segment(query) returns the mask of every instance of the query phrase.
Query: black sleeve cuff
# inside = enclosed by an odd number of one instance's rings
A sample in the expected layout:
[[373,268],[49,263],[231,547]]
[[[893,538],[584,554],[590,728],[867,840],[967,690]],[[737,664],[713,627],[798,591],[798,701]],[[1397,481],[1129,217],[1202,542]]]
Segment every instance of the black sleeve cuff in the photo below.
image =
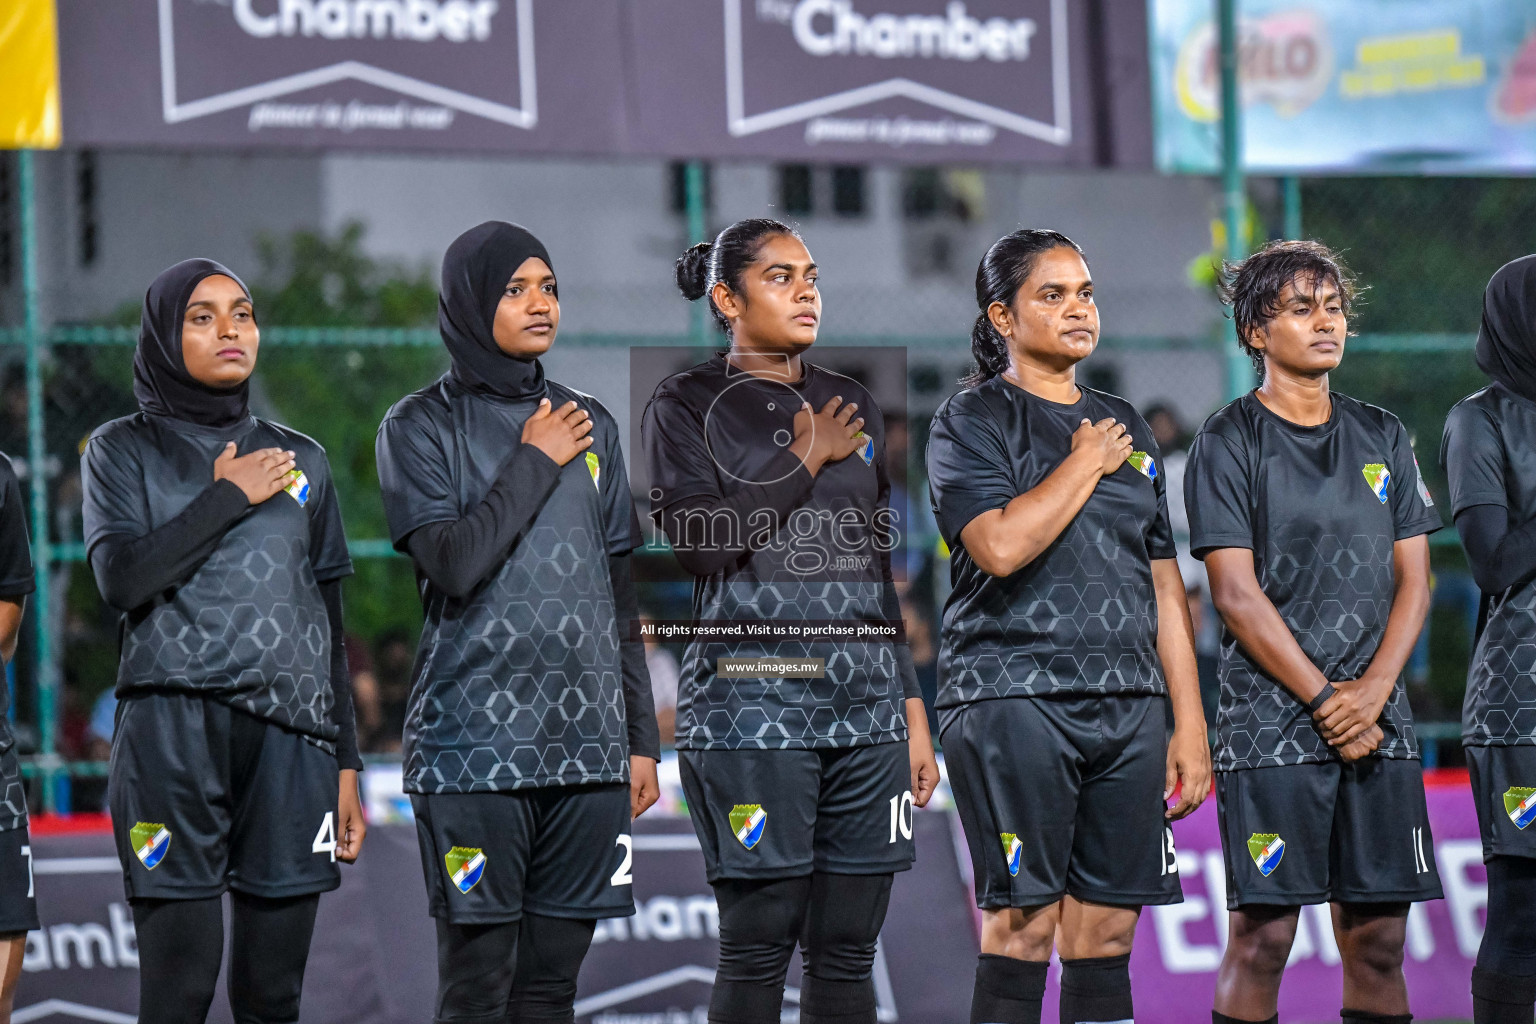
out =
[[923,696],[920,684],[916,676],[915,663],[908,642],[894,644],[896,656],[898,673],[901,681],[904,699],[917,699],[921,700]]

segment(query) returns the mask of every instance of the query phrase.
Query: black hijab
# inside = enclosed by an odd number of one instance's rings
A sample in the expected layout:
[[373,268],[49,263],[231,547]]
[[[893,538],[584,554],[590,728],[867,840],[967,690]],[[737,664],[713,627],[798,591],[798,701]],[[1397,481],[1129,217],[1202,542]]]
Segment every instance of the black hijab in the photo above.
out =
[[1528,255],[1506,264],[1494,274],[1486,288],[1481,323],[1476,344],[1477,365],[1491,378],[1511,391],[1531,401],[1536,401],[1536,255]]
[[249,417],[249,380],[229,389],[217,389],[193,379],[187,371],[182,349],[182,324],[187,305],[198,284],[208,277],[222,275],[234,280],[249,297],[249,290],[233,272],[211,259],[189,259],[162,271],[147,290],[141,315],[141,327],[133,364],[134,394],[142,412],[166,416],[216,428],[230,427]]
[[538,257],[554,270],[549,255],[540,241],[522,227],[501,221],[487,221],[462,234],[449,246],[443,261],[439,308],[439,330],[452,360],[451,377],[468,390],[510,398],[520,398],[544,393],[544,375],[537,358],[522,359],[505,354],[497,345],[492,332],[496,310],[510,278],[526,259]]

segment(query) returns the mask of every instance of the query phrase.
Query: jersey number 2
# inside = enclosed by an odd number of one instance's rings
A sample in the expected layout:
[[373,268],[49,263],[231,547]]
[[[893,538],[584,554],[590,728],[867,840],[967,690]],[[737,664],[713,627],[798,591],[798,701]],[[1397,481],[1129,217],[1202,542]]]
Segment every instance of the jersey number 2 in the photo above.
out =
[[336,857],[335,853],[336,843],[334,825],[334,812],[325,812],[325,814],[320,827],[314,839],[312,846],[312,853],[328,853],[331,861],[335,863]]
[[623,847],[623,858],[621,863],[610,879],[610,885],[614,886],[625,885],[631,885],[633,881],[631,871],[633,855],[633,840],[631,835],[619,835],[616,839],[616,846]]

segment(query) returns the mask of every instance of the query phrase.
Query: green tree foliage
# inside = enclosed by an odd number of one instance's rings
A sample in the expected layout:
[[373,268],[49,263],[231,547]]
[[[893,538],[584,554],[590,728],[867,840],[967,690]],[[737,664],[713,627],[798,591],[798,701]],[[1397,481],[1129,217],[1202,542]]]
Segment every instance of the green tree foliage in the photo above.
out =
[[1414,178],[1317,178],[1305,182],[1303,193],[1304,232],[1344,252],[1346,260],[1369,288],[1354,325],[1359,331],[1377,333],[1474,332],[1479,324],[1483,289],[1494,271],[1510,260],[1536,251],[1536,178]]
[[[326,447],[349,538],[356,540],[387,540],[374,457],[374,440],[379,423],[392,403],[436,378],[445,367],[445,357],[439,344],[329,345],[273,345],[262,349],[259,374],[262,391],[284,422],[316,438]],[[251,286],[262,325],[349,328],[435,327],[437,287],[426,269],[411,273],[381,263],[362,252],[363,226],[351,223],[332,236],[309,232],[260,241],[261,269]],[[418,631],[422,618],[410,563],[401,558],[355,560],[357,572],[346,589],[348,631],[371,641],[387,629]]]

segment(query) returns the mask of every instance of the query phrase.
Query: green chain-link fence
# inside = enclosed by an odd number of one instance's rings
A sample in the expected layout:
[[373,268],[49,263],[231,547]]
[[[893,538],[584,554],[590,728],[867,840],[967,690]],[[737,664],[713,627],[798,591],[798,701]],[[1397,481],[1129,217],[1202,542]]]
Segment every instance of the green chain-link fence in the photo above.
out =
[[[1300,215],[1303,233],[1340,248],[1370,288],[1353,324],[1360,330],[1332,384],[1339,390],[1393,410],[1409,425],[1430,487],[1445,506],[1437,452],[1445,414],[1454,402],[1485,383],[1471,356],[1483,284],[1501,263],[1536,248],[1536,182],[1501,180],[1305,180],[1290,192],[1278,182],[1252,182],[1254,234],[1277,235]],[[431,287],[421,280],[369,289],[366,274],[354,309],[300,288],[260,292],[263,348],[254,401],[259,411],[318,438],[328,449],[358,572],[346,586],[349,652],[374,705],[362,718],[366,745],[383,753],[395,745],[420,618],[412,570],[388,545],[373,462],[373,433],[387,406],[440,373],[445,360],[431,321]],[[57,807],[99,808],[107,737],[102,735],[117,659],[116,615],[102,604],[87,565],[80,532],[79,447],[95,425],[133,410],[130,364],[135,331],[127,326],[53,327],[37,333],[37,372],[29,375],[26,325],[0,334],[0,449],[18,459],[29,478],[39,466],[44,474],[34,536],[45,559],[53,598],[45,628],[52,651],[40,652],[30,627],[14,668],[19,743],[32,775],[58,778]],[[1426,761],[1458,763],[1457,724],[1477,596],[1452,530],[1434,538],[1435,599],[1426,634],[1410,667],[1410,695],[1426,736]],[[1227,396],[1228,364],[1215,323],[1201,326],[1198,337],[1149,341],[1108,337],[1084,371],[1089,382],[1125,394],[1142,408],[1164,403],[1190,432]],[[902,345],[908,350],[908,488],[917,507],[926,502],[921,455],[928,417],[969,363],[964,324],[946,338],[824,338],[822,344]],[[912,524],[919,544],[908,599],[936,636],[936,612],[947,570],[919,521]],[[561,335],[557,347],[578,356],[561,379],[585,388],[584,374],[627,364],[629,339]],[[686,616],[687,588],[654,582],[643,585],[642,600],[660,617]],[[289,327],[313,310],[331,310],[315,327]],[[639,339],[639,343],[685,345],[695,337]],[[322,264],[340,257],[324,247],[309,255]],[[47,652],[58,671],[50,675],[38,654]],[[1192,258],[1185,252],[1147,258]],[[51,746],[57,758],[37,756]]]

